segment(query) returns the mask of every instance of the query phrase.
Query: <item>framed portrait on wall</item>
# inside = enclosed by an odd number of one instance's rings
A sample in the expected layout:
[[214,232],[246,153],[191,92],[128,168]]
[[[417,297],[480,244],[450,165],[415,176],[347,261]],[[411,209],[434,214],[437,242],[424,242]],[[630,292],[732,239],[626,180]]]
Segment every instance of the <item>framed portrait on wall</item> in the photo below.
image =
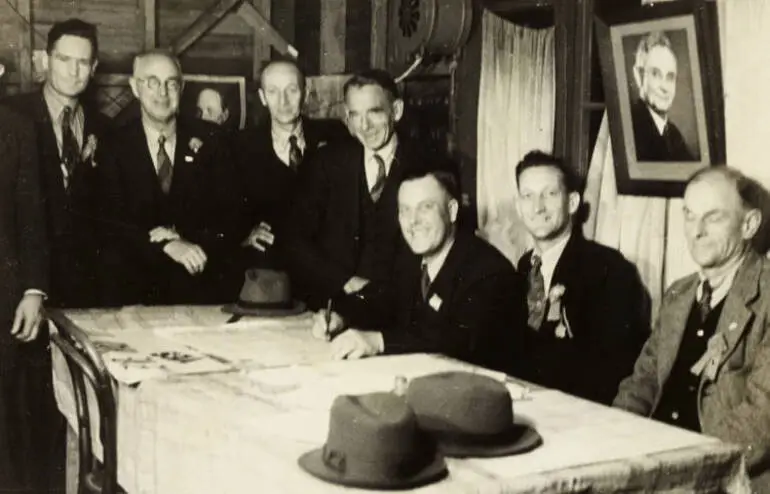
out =
[[710,1],[682,1],[652,5],[623,13],[621,17],[597,16],[596,30],[611,136],[618,192],[624,194],[672,197],[682,195],[687,178],[701,168],[724,163],[724,134],[721,71],[715,15]]
[[244,129],[246,122],[246,88],[245,77],[239,76],[189,75],[183,75],[184,86],[180,102],[180,114],[203,119],[230,129]]

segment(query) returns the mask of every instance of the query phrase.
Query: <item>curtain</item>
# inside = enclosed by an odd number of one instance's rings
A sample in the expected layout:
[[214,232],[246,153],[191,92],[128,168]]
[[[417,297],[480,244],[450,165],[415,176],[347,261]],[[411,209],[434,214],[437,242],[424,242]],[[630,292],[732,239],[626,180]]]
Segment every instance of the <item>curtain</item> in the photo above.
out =
[[535,30],[517,26],[489,12],[484,12],[482,22],[483,33],[477,134],[478,138],[478,158],[477,185],[479,233],[506,255],[512,262],[516,262],[530,244],[530,239],[519,218],[515,206],[516,188],[515,165],[529,151],[535,149],[551,152],[553,140],[555,105],[554,28]]

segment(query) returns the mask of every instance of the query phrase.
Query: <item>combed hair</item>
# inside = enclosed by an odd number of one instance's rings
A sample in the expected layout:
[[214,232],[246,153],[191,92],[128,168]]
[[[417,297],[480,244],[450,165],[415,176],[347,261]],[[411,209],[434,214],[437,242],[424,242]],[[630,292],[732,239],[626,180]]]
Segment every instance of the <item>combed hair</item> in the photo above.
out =
[[538,167],[550,167],[555,169],[560,172],[564,186],[568,192],[582,192],[582,185],[580,180],[570,167],[568,167],[563,160],[555,156],[539,150],[534,150],[527,153],[516,166],[516,179],[518,185],[521,174],[528,169]]
[[669,37],[662,31],[653,31],[642,37],[639,42],[636,49],[633,69],[637,83],[640,85],[642,73],[646,64],[649,53],[653,48],[660,46],[669,50],[676,60],[676,55],[674,51]]
[[377,69],[369,69],[355,73],[343,86],[343,92],[346,98],[351,88],[359,88],[370,85],[374,85],[378,86],[384,90],[388,96],[391,102],[401,97],[396,83],[389,73],[383,70]]
[[98,50],[97,29],[95,25],[76,18],[72,18],[54,24],[48,32],[46,50],[50,55],[59,39],[66,35],[74,36],[83,38],[89,41],[92,47],[92,59],[97,59]]
[[182,75],[182,69],[180,60],[173,52],[167,49],[159,48],[155,48],[138,53],[134,58],[133,65],[133,72],[136,73],[138,65],[145,59],[156,56],[160,56],[165,57],[171,61],[175,65],[180,76]]
[[736,169],[725,166],[715,166],[702,168],[691,175],[686,184],[686,188],[693,184],[698,182],[711,175],[719,175],[732,183],[741,200],[743,207],[748,210],[755,209],[764,209],[767,193],[761,184],[755,180],[748,177]]
[[430,165],[432,166],[418,166],[411,168],[405,172],[400,181],[400,185],[406,182],[420,179],[431,176],[438,182],[448,195],[459,202],[461,201],[461,195],[458,174],[448,166]]

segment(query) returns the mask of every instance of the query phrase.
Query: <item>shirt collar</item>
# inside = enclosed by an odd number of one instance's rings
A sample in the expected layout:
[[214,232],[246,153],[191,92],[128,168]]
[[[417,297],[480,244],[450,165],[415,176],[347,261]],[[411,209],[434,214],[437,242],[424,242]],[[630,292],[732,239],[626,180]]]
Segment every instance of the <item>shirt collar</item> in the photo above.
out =
[[550,289],[552,278],[557,264],[561,256],[565,249],[568,242],[571,237],[571,232],[561,240],[544,251],[538,251],[536,246],[534,253],[538,255],[541,259],[541,272],[546,290]]
[[271,124],[271,135],[274,142],[281,145],[288,145],[289,138],[293,135],[296,136],[299,142],[304,142],[304,131],[301,119],[297,125],[292,131],[288,131],[284,129]]
[[[43,96],[50,116],[53,121],[58,123],[61,119],[62,112],[65,106],[69,106],[66,101],[46,84],[43,85]],[[79,113],[82,112],[82,107],[76,102],[73,108],[73,118]]]
[[656,127],[660,135],[663,135],[665,128],[667,124],[667,118],[663,117],[651,109],[652,108],[646,107],[650,113],[652,117]]
[[[161,132],[155,128],[147,124],[143,121],[142,123],[148,142],[157,147],[158,142]],[[166,138],[166,142],[170,144],[175,142],[176,136],[176,128],[174,128],[172,133],[168,134],[163,134]]]
[[[738,271],[745,259],[746,255],[744,254],[737,259],[733,264],[717,277],[708,280],[711,285],[712,292],[710,305],[713,307],[723,300],[731,288]],[[699,271],[698,276],[701,279],[696,291],[696,299],[700,299],[702,295],[703,283],[707,279],[703,271]]]
[[446,242],[439,252],[428,261],[423,259],[422,263],[425,264],[430,278],[431,282],[435,280],[447,257],[455,241],[454,237],[447,242]]
[[364,148],[365,160],[367,163],[371,161],[374,154],[379,155],[383,160],[386,166],[389,166],[392,162],[394,160],[398,144],[398,139],[396,134],[394,133],[390,141],[381,148],[376,151],[368,148]]

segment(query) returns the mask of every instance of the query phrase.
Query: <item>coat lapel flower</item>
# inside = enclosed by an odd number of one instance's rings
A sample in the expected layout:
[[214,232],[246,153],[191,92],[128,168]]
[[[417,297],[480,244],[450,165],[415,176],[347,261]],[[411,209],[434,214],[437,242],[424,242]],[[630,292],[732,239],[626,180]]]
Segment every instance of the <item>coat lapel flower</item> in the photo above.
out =
[[555,331],[555,336],[560,339],[567,337],[572,338],[574,337],[566,315],[566,311],[562,303],[562,299],[567,289],[561,284],[557,284],[550,288],[548,295],[548,310],[546,320],[550,322],[554,322],[558,321]]
[[84,144],[83,149],[81,153],[81,163],[89,163],[94,168],[98,165],[94,159],[98,144],[98,138],[93,134],[89,134]]
[[189,140],[188,147],[192,154],[185,154],[184,158],[185,162],[190,163],[194,161],[194,155],[197,155],[200,149],[203,145],[203,141],[195,136]]

